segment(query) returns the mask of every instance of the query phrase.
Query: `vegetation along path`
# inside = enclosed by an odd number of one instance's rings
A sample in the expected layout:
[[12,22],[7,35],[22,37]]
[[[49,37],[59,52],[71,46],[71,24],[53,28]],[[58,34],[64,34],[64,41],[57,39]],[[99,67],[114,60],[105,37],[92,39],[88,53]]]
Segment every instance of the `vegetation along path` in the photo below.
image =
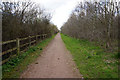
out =
[[78,69],[77,69],[75,64],[73,60],[71,55],[67,49],[66,49],[64,44],[59,33],[56,36],[43,51],[43,52],[40,57],[38,57],[36,61],[30,65],[29,66],[27,70],[23,72],[23,75],[22,73],[21,78],[82,78],[82,75],[80,74]]

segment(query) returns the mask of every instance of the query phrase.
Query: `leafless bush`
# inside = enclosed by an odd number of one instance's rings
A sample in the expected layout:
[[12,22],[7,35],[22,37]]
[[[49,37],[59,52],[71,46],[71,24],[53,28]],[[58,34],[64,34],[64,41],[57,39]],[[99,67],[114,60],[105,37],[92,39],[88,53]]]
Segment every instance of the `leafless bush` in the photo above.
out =
[[50,21],[51,17],[52,17],[50,13],[46,13],[45,10],[46,9],[43,9],[38,5],[32,2],[10,2],[12,3],[8,2],[3,2],[2,5],[2,16],[3,14],[2,23],[2,28],[3,26],[2,33],[3,41],[11,40],[12,39],[25,37],[31,35],[35,35],[40,34],[38,35],[45,33],[43,34],[47,34],[51,35],[52,33],[50,32],[57,32],[53,29],[51,29],[55,26],[51,25]]

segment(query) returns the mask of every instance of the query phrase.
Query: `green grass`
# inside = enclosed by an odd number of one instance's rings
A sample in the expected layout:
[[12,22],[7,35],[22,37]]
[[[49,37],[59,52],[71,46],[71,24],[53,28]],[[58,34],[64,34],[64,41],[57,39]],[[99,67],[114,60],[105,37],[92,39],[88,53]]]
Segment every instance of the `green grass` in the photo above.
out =
[[61,36],[66,46],[66,47],[71,53],[78,68],[80,72],[83,76],[85,78],[118,78],[118,58],[116,57],[117,53],[108,53],[103,50],[105,49],[103,49],[98,46],[97,46],[92,42],[90,42],[86,40],[79,40],[74,38],[68,37],[70,36],[66,36],[62,34],[61,35]]
[[2,73],[3,71],[2,76],[4,78],[19,78],[22,72],[26,69],[27,69],[27,67],[28,65],[36,60],[36,58],[40,56],[40,54],[45,46],[53,39],[55,35],[50,38],[46,39],[39,43],[37,45],[30,48],[25,52],[23,53],[21,53],[21,55],[14,56],[14,57],[10,59],[7,63],[2,65]]

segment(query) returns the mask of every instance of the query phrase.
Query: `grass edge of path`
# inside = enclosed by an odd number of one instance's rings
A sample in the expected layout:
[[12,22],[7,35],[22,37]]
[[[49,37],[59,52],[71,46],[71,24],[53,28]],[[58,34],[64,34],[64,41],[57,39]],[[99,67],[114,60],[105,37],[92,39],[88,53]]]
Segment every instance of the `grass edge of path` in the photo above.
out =
[[10,59],[7,63],[2,65],[2,76],[3,80],[5,78],[19,78],[22,72],[27,69],[27,66],[36,60],[37,57],[39,57],[43,50],[48,44],[53,38],[54,40],[55,35],[53,35],[53,36],[44,40],[40,42],[34,46],[30,47],[26,52],[21,53],[21,55],[14,56],[14,57]]
[[105,53],[103,49],[98,46],[96,46],[90,42],[85,40],[81,40],[70,37],[63,34],[61,34],[61,37],[63,41],[64,42],[67,49],[69,50],[73,57],[73,59],[75,62],[80,72],[83,76],[85,78],[115,78],[117,80],[116,78],[118,78],[118,63],[119,65],[118,61],[117,56],[116,58],[117,53]]

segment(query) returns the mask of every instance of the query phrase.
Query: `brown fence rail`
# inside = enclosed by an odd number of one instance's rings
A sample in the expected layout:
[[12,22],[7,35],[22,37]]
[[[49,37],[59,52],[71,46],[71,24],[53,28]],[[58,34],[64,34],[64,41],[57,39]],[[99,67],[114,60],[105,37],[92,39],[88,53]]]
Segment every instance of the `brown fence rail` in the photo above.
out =
[[[5,51],[4,50],[1,54],[0,52],[0,56],[6,55],[6,54],[16,50],[18,52],[14,55],[19,54],[21,54],[19,53],[23,51],[20,50],[20,48],[25,46],[28,45],[29,45],[30,48],[31,44],[37,43],[37,41],[39,41],[41,38],[44,39],[47,37],[47,34],[43,34],[41,35],[30,36],[23,38],[18,38],[13,40],[2,42],[0,42],[1,45],[3,45],[15,42],[16,43],[16,47],[12,48],[13,49],[9,49]],[[25,44],[20,45],[20,41],[26,40],[27,39],[30,41],[27,43],[23,43]],[[9,57],[5,59],[0,62],[0,64],[2,64],[6,62],[11,58]],[[30,40],[33,38],[36,38],[34,40]],[[40,38],[40,39],[38,38],[39,36]]]

